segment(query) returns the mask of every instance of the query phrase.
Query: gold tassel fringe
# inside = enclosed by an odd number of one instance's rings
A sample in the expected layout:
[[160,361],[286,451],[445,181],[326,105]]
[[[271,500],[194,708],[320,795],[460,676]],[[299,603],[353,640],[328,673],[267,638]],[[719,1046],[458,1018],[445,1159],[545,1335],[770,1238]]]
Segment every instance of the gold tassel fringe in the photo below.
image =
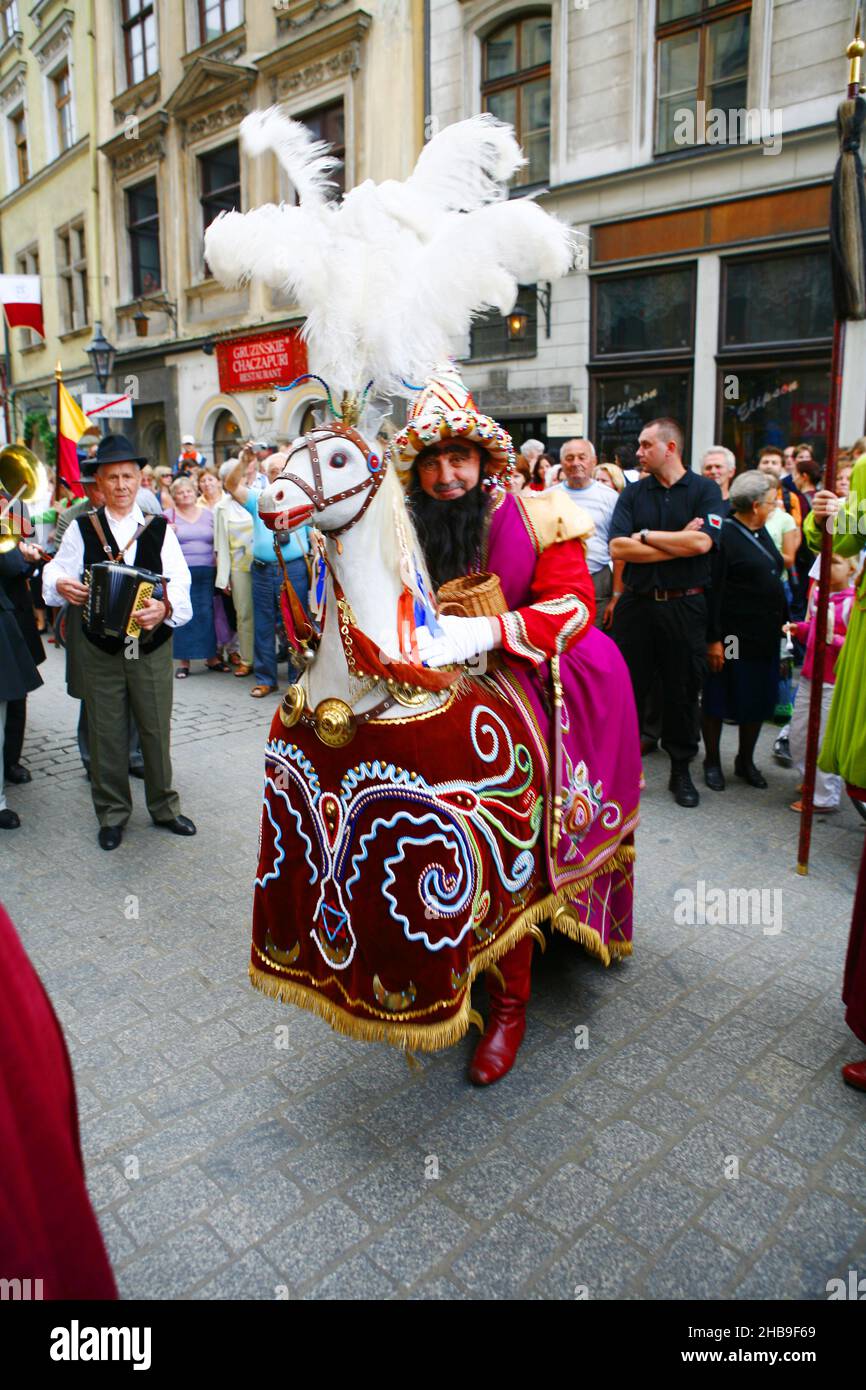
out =
[[[577,893],[603,874],[617,868],[623,869],[634,861],[635,853],[633,846],[621,847],[593,874],[525,909],[505,933],[474,957],[469,965],[470,979],[459,1010],[447,1020],[419,1025],[402,1024],[396,1015],[393,1021],[367,1019],[353,1015],[312,988],[289,979],[277,977],[250,962],[249,977],[252,985],[268,997],[304,1008],[322,1018],[337,1032],[361,1041],[386,1042],[404,1051],[433,1052],[452,1046],[463,1038],[471,1025],[480,1021],[480,1015],[471,1007],[470,984],[512,949],[526,934],[541,935],[539,923],[551,918],[554,928],[578,943],[606,966],[632,953],[632,943],[612,941],[605,947],[597,933],[578,919],[569,894]],[[571,909],[554,922],[555,915],[560,908]]]

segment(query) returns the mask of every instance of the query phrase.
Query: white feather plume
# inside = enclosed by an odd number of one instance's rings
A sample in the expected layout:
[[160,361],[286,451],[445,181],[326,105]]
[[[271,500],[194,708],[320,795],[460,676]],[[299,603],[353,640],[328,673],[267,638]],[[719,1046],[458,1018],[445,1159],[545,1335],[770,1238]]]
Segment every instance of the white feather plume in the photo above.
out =
[[524,160],[510,127],[485,114],[446,128],[426,145],[411,176],[403,183],[366,181],[337,202],[326,201],[327,175],[335,166],[306,129],[274,109],[245,118],[240,131],[249,152],[275,151],[299,195],[298,206],[267,205],[249,212],[223,214],[206,230],[205,255],[218,281],[230,287],[255,278],[291,297],[305,317],[311,369],[324,377],[334,392],[358,391],[372,378],[381,392],[401,393],[403,380],[421,382],[453,351],[453,339],[466,333],[474,315],[491,306],[506,314],[513,305],[519,284],[561,278],[573,264],[575,234],[529,199],[507,199],[505,184]]

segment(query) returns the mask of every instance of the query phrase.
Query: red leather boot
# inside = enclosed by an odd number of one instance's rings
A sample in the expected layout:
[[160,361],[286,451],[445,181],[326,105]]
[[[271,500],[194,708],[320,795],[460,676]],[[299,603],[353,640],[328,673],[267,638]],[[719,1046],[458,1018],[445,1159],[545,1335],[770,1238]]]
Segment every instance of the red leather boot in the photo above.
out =
[[528,934],[496,963],[505,981],[505,990],[491,973],[486,977],[490,1006],[490,1013],[484,1034],[478,1044],[469,1071],[471,1081],[477,1085],[488,1085],[498,1080],[511,1069],[525,1032],[525,1010],[530,994],[533,938]]
[[845,1064],[841,1069],[842,1079],[849,1085],[860,1090],[866,1091],[866,1061]]

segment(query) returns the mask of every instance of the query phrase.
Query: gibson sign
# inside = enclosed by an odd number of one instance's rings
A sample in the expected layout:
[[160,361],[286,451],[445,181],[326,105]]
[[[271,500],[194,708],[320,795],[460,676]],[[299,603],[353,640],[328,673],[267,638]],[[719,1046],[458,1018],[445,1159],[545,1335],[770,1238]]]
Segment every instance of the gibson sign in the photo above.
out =
[[306,346],[301,339],[299,328],[275,333],[263,333],[240,339],[218,342],[216,346],[220,390],[227,393],[266,388],[272,385],[287,385],[308,370]]

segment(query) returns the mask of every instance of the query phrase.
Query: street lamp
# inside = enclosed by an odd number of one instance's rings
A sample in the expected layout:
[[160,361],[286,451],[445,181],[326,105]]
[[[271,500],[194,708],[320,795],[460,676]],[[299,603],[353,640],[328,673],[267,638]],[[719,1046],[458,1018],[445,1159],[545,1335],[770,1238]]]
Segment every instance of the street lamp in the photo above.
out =
[[165,313],[171,320],[176,337],[178,332],[177,305],[174,301],[162,298],[139,296],[136,302],[137,306],[136,312],[133,316],[133,322],[137,337],[147,337],[149,329],[149,319],[142,305],[147,304]]
[[[101,321],[97,321],[94,325],[94,335],[87,352],[91,365],[91,369],[96,377],[101,393],[105,392],[108,379],[112,372],[115,355],[115,349],[105,337],[102,330]],[[108,433],[108,423],[104,416],[100,422],[101,431],[103,435]]]

